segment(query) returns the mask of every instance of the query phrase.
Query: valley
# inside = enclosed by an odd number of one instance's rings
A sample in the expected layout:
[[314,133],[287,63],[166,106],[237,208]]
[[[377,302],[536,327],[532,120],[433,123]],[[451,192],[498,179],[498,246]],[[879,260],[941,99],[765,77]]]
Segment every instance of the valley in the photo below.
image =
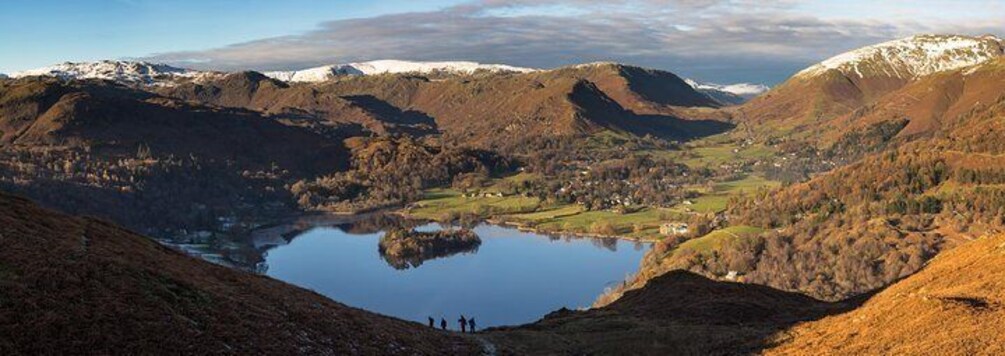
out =
[[[140,353],[153,347],[136,334],[181,332],[199,343],[170,345],[177,352],[320,350],[337,354],[472,354],[489,345],[501,354],[812,354],[821,351],[884,352],[848,325],[861,325],[888,342],[912,342],[896,350],[912,354],[923,350],[986,351],[1001,333],[1000,286],[993,283],[1005,218],[1005,42],[993,36],[920,35],[858,49],[820,62],[759,96],[757,85],[703,85],[667,71],[603,62],[544,69],[462,62],[371,61],[279,72],[215,72],[128,61],[68,63],[0,78],[0,210],[8,226],[0,227],[0,241],[17,248],[0,254],[1,316],[54,333],[88,317],[92,311],[53,304],[68,317],[46,320],[43,307],[22,301],[28,296],[59,295],[97,306],[122,292],[143,307],[125,312],[140,327],[120,343]],[[970,344],[956,347],[942,335],[924,343],[912,334],[890,330],[910,316],[897,302],[931,321],[952,314],[946,325],[980,324]],[[38,349],[38,335],[17,334],[13,341],[0,340],[0,349],[46,352],[77,343],[101,348],[116,343],[96,334],[73,335],[67,344]],[[476,316],[485,333],[469,336],[424,328],[426,317]],[[234,341],[259,334],[264,323],[279,323],[285,336],[235,348]],[[77,285],[100,273],[94,295],[39,282],[53,272],[64,285]],[[98,327],[111,331],[112,308],[100,306]],[[156,326],[148,310],[164,310],[171,322]],[[958,268],[961,281],[958,285],[940,282]],[[938,329],[914,325],[932,336]]]

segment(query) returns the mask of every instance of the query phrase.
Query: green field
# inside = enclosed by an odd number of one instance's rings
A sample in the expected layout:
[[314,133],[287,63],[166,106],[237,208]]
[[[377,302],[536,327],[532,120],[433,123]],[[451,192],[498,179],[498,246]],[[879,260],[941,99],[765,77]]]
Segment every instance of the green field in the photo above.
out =
[[695,187],[695,190],[701,192],[701,196],[691,200],[693,204],[689,205],[682,204],[675,207],[675,210],[682,211],[690,210],[695,212],[706,213],[720,212],[726,209],[728,202],[731,197],[754,193],[760,188],[772,189],[780,186],[780,182],[768,180],[762,177],[754,175],[749,175],[744,178],[739,180],[718,183],[710,190],[704,187]]
[[678,151],[646,151],[655,156],[674,159],[693,168],[709,166],[716,166],[736,161],[756,159],[769,159],[775,156],[776,152],[775,148],[761,144],[745,145],[730,134],[722,134],[687,143]]
[[498,197],[464,197],[461,192],[451,189],[433,189],[426,192],[423,199],[416,203],[416,207],[409,210],[409,214],[415,217],[436,220],[448,220],[459,215],[467,215],[471,214],[486,217],[493,215],[533,212],[539,208],[540,200],[536,198],[517,195]]
[[688,250],[704,253],[720,249],[723,245],[727,243],[759,234],[765,231],[764,229],[748,226],[733,226],[714,231],[701,237],[686,241],[676,248],[675,253],[679,251]]
[[610,211],[583,211],[575,214],[565,215],[550,219],[546,219],[536,222],[536,227],[543,230],[582,233],[595,233],[594,229],[598,224],[611,226],[620,235],[628,237],[647,239],[654,239],[659,238],[658,230],[661,223],[679,218],[679,214],[665,209],[645,208],[637,212],[622,214]]

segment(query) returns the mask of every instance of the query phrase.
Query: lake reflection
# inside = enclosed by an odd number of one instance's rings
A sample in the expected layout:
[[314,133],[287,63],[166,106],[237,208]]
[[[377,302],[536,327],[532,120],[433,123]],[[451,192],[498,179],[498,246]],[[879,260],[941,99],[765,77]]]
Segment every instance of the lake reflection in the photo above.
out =
[[[453,329],[460,314],[477,319],[479,327],[520,324],[534,321],[546,314],[562,307],[575,308],[589,306],[606,287],[620,283],[628,275],[636,271],[641,257],[649,245],[612,239],[605,240],[551,237],[492,225],[478,225],[473,229],[482,239],[482,245],[476,250],[428,260],[416,268],[396,269],[383,260],[377,250],[381,230],[358,228],[352,224],[306,228],[287,243],[269,249],[265,258],[268,275],[315,291],[343,303],[384,314],[425,323],[427,316],[446,318]],[[418,230],[434,230],[440,227],[435,224],[419,226]]]

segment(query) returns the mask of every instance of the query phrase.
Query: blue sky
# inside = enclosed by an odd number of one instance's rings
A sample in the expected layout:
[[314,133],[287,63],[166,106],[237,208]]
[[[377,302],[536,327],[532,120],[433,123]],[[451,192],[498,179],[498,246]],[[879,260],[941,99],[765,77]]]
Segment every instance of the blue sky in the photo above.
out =
[[108,0],[56,1],[0,0],[0,74],[67,61],[135,58],[203,69],[294,69],[332,63],[391,58],[417,60],[470,60],[545,68],[592,61],[610,60],[670,70],[682,75],[715,82],[747,81],[774,84],[809,64],[856,47],[920,33],[998,34],[1005,28],[1005,0],[935,1],[931,0],[841,1],[807,0],[427,0],[318,1],[212,0]]
[[435,9],[460,2],[448,0],[420,1],[396,0],[385,1],[317,0],[290,0],[276,1],[254,0],[162,0],[0,0],[0,14],[4,14],[0,23],[0,74],[62,62],[137,57],[172,51],[209,49],[235,43],[282,35],[300,33],[316,28],[323,21],[375,16],[390,13]]

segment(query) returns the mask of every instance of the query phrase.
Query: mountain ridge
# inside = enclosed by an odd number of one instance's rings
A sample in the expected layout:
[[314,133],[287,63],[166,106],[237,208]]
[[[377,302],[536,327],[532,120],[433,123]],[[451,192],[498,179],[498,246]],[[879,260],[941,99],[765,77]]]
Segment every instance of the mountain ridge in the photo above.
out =
[[[522,74],[608,66],[619,66],[648,70],[652,69],[613,62],[595,62],[544,69],[520,67],[501,64],[485,64],[467,61],[450,61],[430,62],[387,59],[370,61],[328,65],[288,71],[255,71],[267,77],[288,83],[321,83],[348,76],[365,76],[386,74],[399,75],[429,75],[466,76],[478,73],[499,74]],[[166,64],[141,61],[102,60],[91,62],[68,62],[12,73],[9,78],[20,78],[32,76],[50,76],[65,80],[76,79],[96,79],[109,80],[129,85],[170,86],[188,82],[205,82],[243,71],[227,72],[195,70]],[[705,83],[690,79],[684,80],[695,89],[711,97],[723,105],[736,105],[764,92],[768,87],[757,84],[745,83],[725,84]]]
[[780,85],[739,107],[735,113],[735,120],[766,128],[777,129],[810,139],[817,139],[816,132],[822,130],[832,130],[839,128],[831,124],[834,119],[854,112],[873,103],[911,83],[929,76],[977,66],[1005,56],[1005,47],[1002,40],[992,36],[975,37],[954,35],[918,35],[861,48],[841,54],[804,69]]

